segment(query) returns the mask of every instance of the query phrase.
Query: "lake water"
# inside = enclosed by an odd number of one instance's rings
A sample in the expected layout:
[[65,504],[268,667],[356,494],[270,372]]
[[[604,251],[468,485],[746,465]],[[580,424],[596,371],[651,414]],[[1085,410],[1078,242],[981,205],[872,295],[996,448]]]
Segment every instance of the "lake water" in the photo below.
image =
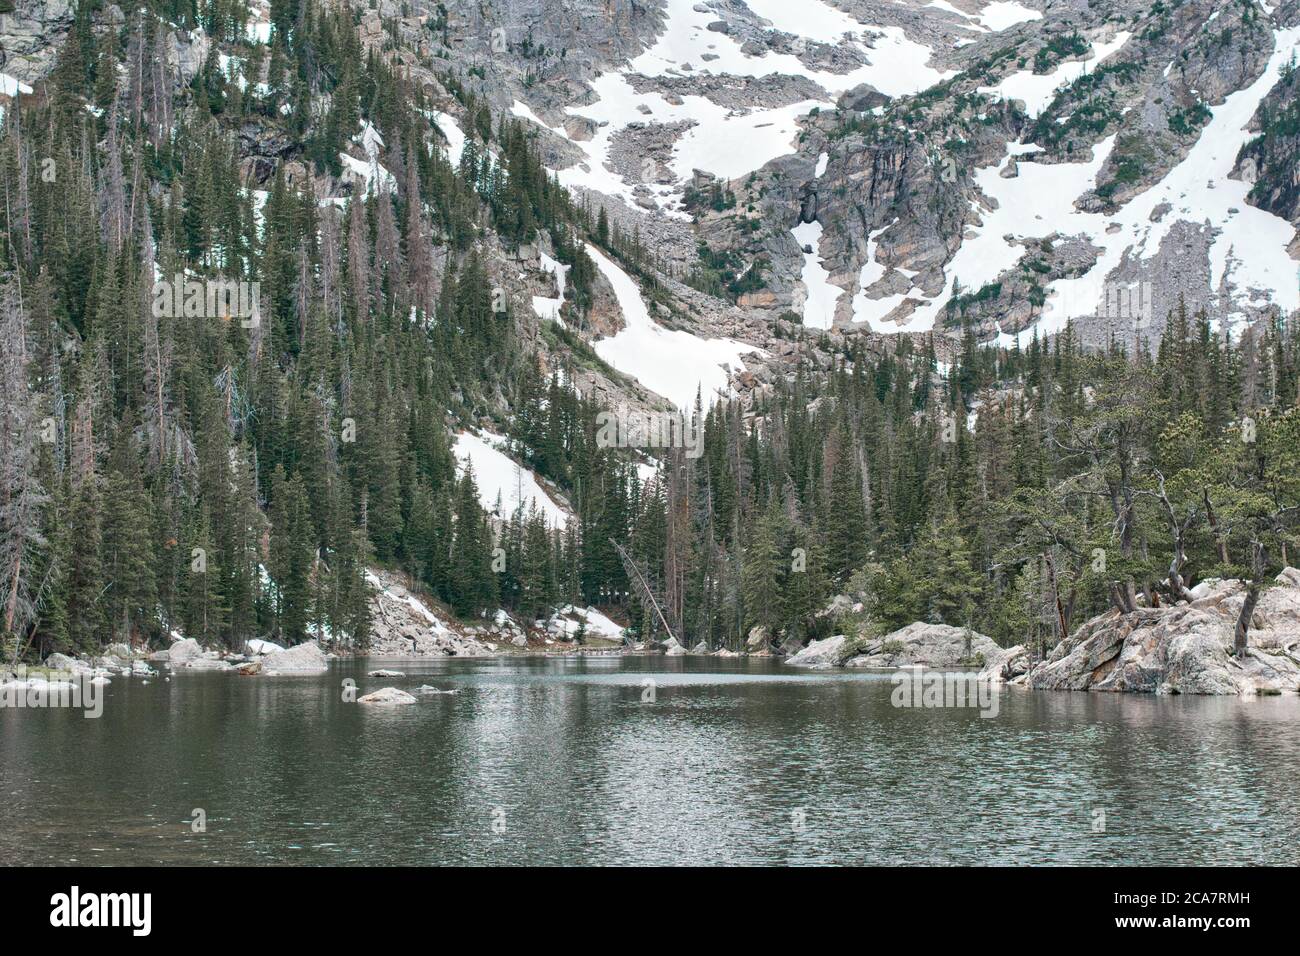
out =
[[[225,673],[174,674],[171,681],[114,678],[100,719],[84,719],[79,711],[0,710],[0,864],[288,863],[293,864],[753,864],[1300,863],[1300,698],[1220,699],[1004,691],[993,719],[974,710],[893,708],[890,675],[795,670],[770,660],[654,657],[514,658],[496,660],[346,661],[320,677],[247,678]],[[458,689],[405,707],[375,707],[343,702],[343,679],[354,678],[362,693],[386,686]],[[409,673],[409,680],[364,676],[380,666]],[[193,832],[194,810],[206,815],[206,832]]]

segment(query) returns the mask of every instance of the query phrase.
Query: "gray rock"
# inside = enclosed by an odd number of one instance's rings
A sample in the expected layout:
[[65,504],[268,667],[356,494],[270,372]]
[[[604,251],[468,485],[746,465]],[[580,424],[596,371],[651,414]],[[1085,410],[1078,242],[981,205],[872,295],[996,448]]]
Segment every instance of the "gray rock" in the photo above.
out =
[[1274,586],[1263,591],[1252,619],[1246,656],[1239,658],[1232,654],[1234,629],[1245,595],[1245,586],[1237,580],[1203,582],[1193,589],[1194,601],[1158,608],[1140,608],[1127,615],[1113,609],[1084,623],[1025,676],[1024,683],[1031,688],[1215,695],[1232,695],[1265,692],[1295,693],[1300,686],[1300,573],[1290,567],[1277,576]]
[[1009,682],[1027,673],[1032,665],[1027,648],[1022,644],[1007,648],[1001,648],[986,657],[985,667],[980,671],[979,677],[997,683]]
[[839,657],[847,639],[844,635],[837,635],[820,640],[814,640],[796,654],[785,661],[786,665],[822,669],[834,666],[838,663]]
[[948,625],[914,622],[879,639],[867,642],[860,648],[860,652],[846,662],[846,666],[892,668],[915,665],[938,668],[983,667],[1002,650],[991,638],[967,629]]
[[56,670],[74,674],[90,673],[94,670],[90,664],[61,653],[53,653],[48,656],[44,663],[46,667]]
[[224,661],[204,656],[203,657],[191,659],[179,665],[180,669],[198,671],[220,671],[233,670],[232,665]]
[[196,640],[192,638],[183,638],[173,643],[168,652],[168,660],[175,664],[182,664],[204,656],[203,650]]
[[394,670],[378,669],[367,672],[367,677],[395,678],[403,678],[407,676],[404,672]]
[[313,641],[308,641],[289,648],[266,655],[263,659],[263,674],[303,674],[320,673],[328,670],[328,659],[319,646]]

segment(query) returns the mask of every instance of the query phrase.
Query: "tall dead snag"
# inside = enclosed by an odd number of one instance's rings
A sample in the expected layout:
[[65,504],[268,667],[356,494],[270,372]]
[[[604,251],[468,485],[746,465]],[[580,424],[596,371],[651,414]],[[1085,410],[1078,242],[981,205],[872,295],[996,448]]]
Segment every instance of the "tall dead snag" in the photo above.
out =
[[624,548],[611,538],[610,543],[617,551],[623,564],[628,577],[640,598],[654,610],[665,630],[671,639],[678,640],[663,611],[661,602],[657,597],[646,575],[642,569]]

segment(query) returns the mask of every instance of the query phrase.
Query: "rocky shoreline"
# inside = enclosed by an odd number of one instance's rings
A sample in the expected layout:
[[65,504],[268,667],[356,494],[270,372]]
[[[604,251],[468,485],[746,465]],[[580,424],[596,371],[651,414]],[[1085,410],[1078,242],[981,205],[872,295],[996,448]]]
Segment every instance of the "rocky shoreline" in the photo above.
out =
[[950,626],[915,623],[875,640],[857,641],[843,634],[813,642],[789,659],[787,664],[815,668],[844,667],[895,668],[918,665],[933,668],[977,670],[982,679],[1038,690],[1085,690],[1134,693],[1211,695],[1300,694],[1300,570],[1288,567],[1264,590],[1255,609],[1244,656],[1233,654],[1234,627],[1246,595],[1246,584],[1237,580],[1208,579],[1191,590],[1192,600],[1154,608],[1140,607],[1128,615],[1112,609],[1083,623],[1044,658],[1035,662],[1028,646],[1001,647],[986,636]]
[[[989,637],[964,628],[917,622],[880,637],[864,638],[841,634],[814,641],[784,660],[791,667],[895,670],[904,667],[975,671],[984,680],[1038,690],[1080,690],[1164,694],[1236,695],[1300,693],[1300,569],[1286,568],[1262,594],[1253,615],[1245,656],[1232,653],[1233,628],[1246,594],[1243,582],[1209,579],[1192,588],[1190,601],[1122,614],[1112,609],[1085,622],[1040,661],[1023,645],[1001,647]],[[676,642],[622,646],[604,634],[597,645],[577,643],[576,632],[598,612],[565,607],[527,631],[508,619],[455,631],[414,594],[393,580],[377,580],[375,605],[380,623],[376,641],[361,653],[345,648],[328,652],[313,640],[286,648],[265,640],[248,641],[245,654],[204,648],[196,640],[175,635],[170,648],[148,652],[115,643],[87,661],[56,652],[43,663],[52,671],[109,682],[114,677],[154,678],[166,672],[232,671],[245,676],[313,675],[328,672],[332,661],[351,657],[410,661],[430,657],[591,656],[779,656],[764,633],[751,633],[746,650],[710,649],[701,642],[689,650]],[[366,703],[409,703],[417,698],[392,687]],[[404,673],[380,669],[368,676],[399,677]],[[618,626],[603,618],[606,632]]]

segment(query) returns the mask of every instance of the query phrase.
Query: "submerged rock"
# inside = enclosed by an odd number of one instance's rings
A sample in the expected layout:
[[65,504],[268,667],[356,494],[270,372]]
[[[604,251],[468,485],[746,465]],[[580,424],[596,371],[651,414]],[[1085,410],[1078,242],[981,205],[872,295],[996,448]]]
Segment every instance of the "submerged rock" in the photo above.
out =
[[367,672],[367,677],[392,678],[403,678],[407,676],[404,672],[393,670],[378,669]]
[[319,646],[313,641],[309,641],[263,656],[263,674],[291,674],[320,673],[329,669],[328,659]]
[[357,703],[370,704],[412,704],[417,703],[417,698],[397,688],[388,687],[363,696],[357,699]]
[[1023,678],[1026,687],[1049,689],[1220,695],[1295,692],[1300,688],[1300,571],[1288,567],[1261,593],[1248,636],[1246,656],[1239,658],[1232,653],[1235,625],[1245,599],[1246,585],[1236,580],[1203,582],[1192,590],[1194,600],[1160,608],[1139,608],[1127,615],[1113,609],[1084,623]]

